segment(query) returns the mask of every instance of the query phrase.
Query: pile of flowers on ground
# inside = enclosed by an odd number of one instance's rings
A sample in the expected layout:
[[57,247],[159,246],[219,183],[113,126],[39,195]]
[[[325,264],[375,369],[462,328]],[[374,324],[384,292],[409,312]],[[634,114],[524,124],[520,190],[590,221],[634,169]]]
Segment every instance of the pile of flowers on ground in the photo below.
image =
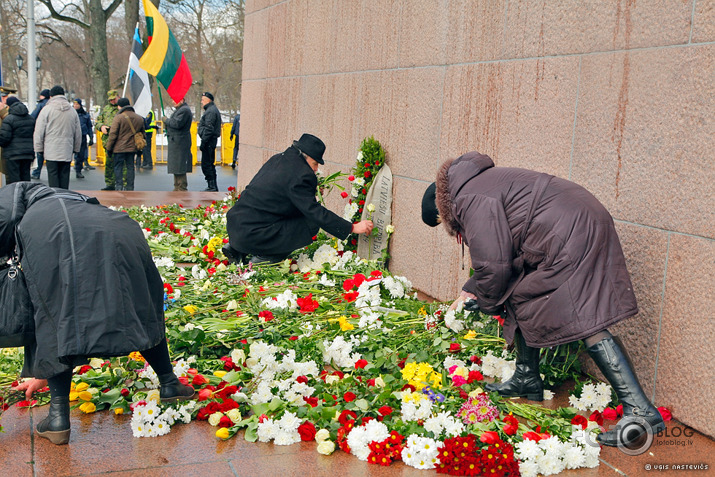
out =
[[[217,439],[230,439],[240,432],[245,440],[287,445],[302,441],[315,441],[317,451],[328,456],[338,448],[370,463],[386,466],[398,460],[409,466],[456,475],[548,475],[567,469],[598,466],[598,449],[594,436],[605,419],[618,418],[617,408],[610,408],[610,390],[601,385],[583,385],[572,403],[576,407],[553,410],[503,399],[483,391],[484,377],[509,378],[515,369],[512,355],[505,351],[499,321],[493,317],[418,300],[408,278],[391,274],[374,262],[363,260],[342,243],[321,234],[312,245],[279,265],[259,267],[230,265],[220,250],[226,241],[225,215],[236,196],[208,206],[187,209],[179,205],[131,208],[127,212],[141,224],[164,282],[167,335],[178,378],[198,390],[196,399],[187,403],[161,404],[156,375],[139,353],[109,360],[95,359],[75,370],[71,398],[74,407],[88,414],[106,409],[119,414],[132,414],[126,425],[137,438],[166,435],[175,424],[199,420],[215,427]],[[576,347],[561,347],[542,356],[545,383],[559,382],[577,375]],[[22,355],[15,351],[16,359],[0,361],[2,376],[17,376]]]

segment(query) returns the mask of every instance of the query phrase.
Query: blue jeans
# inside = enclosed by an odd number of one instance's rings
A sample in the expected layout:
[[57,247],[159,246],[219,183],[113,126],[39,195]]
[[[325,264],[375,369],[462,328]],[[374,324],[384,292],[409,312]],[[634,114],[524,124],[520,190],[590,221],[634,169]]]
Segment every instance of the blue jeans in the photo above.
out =
[[[112,154],[115,183],[115,190],[119,191],[123,190],[130,191],[134,190],[135,171],[134,164],[134,158],[136,153],[132,152],[122,152],[120,153],[116,152]],[[126,188],[123,184],[123,169],[126,165]]]

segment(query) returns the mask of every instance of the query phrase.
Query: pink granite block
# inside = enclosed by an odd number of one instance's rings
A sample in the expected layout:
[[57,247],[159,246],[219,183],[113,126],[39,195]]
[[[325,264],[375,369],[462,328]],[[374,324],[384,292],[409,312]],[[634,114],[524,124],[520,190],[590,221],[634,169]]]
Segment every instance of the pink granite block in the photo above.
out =
[[286,75],[310,75],[327,73],[330,69],[330,59],[333,45],[332,38],[334,26],[333,18],[334,2],[327,0],[296,0],[288,3],[287,18],[287,52],[285,60],[287,64]]
[[406,68],[418,66],[441,65],[445,64],[447,53],[447,39],[452,33],[449,27],[448,20],[451,2],[447,0],[402,0],[399,39],[400,43],[399,56],[399,67]]
[[628,2],[575,2],[561,0],[546,2],[508,2],[504,23],[504,42],[501,58],[538,57],[682,44],[686,44],[689,38],[692,2],[664,2],[660,1]]
[[506,0],[496,0],[485,2],[462,1],[450,2],[448,9],[448,29],[446,41],[446,64],[467,63],[500,59],[502,44],[507,33],[504,27],[504,20]]
[[357,126],[357,130],[359,141],[366,137],[372,136],[379,141],[390,155],[394,149],[391,134],[392,127],[391,120],[392,106],[394,90],[393,83],[396,71],[372,71],[359,74],[358,96],[359,120]]
[[240,138],[241,148],[245,145],[251,145],[257,147],[262,147],[264,142],[264,133],[263,135],[264,126],[265,90],[266,82],[263,80],[254,80],[250,81],[244,81],[242,85],[241,110],[241,123]]
[[573,159],[573,179],[586,187],[602,201],[615,217],[642,224],[713,238],[715,234],[715,196],[712,192],[712,185],[715,181],[715,169],[712,165],[712,152],[715,148],[715,122],[711,119],[715,104],[715,85],[712,74],[715,58],[711,46],[689,47],[587,56],[583,58]]
[[440,152],[442,161],[475,150],[490,155],[498,166],[521,167],[545,172],[568,178],[578,80],[578,57],[556,58],[448,67],[446,75]]
[[695,4],[693,20],[691,42],[696,43],[715,41],[715,0],[696,0]]
[[240,149],[237,170],[237,188],[240,192],[247,185],[263,164],[267,161],[271,154],[271,152],[262,148],[246,145],[242,145]]
[[276,77],[282,77],[286,74],[288,59],[287,55],[289,46],[291,43],[288,37],[292,32],[287,31],[288,17],[288,8],[286,3],[281,3],[266,10],[268,15],[268,20],[267,31],[263,32],[261,36],[267,41],[267,69],[266,76],[271,78]]
[[269,16],[266,10],[246,15],[245,20],[245,27],[243,54],[243,62],[242,81],[260,78],[265,78],[267,74],[268,43],[265,38],[265,32],[267,32]]
[[712,290],[715,279],[715,243],[711,240],[672,233],[670,237],[666,282],[656,386],[656,405],[667,406],[678,420],[697,429],[710,436],[715,438],[715,376],[712,360],[715,355],[715,321],[712,316],[715,305],[715,295]]
[[289,146],[294,137],[299,116],[299,104],[295,99],[300,89],[301,82],[300,78],[278,78],[266,82],[265,90],[264,123],[263,129],[264,139],[264,147],[275,150],[283,150]]

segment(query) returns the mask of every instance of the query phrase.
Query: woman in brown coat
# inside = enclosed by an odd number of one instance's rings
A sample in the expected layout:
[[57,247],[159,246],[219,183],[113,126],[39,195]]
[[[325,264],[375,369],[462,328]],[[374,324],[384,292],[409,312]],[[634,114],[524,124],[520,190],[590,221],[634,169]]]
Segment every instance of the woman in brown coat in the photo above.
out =
[[516,370],[510,381],[486,386],[504,396],[520,396],[543,401],[543,384],[539,372],[539,349],[583,339],[591,356],[615,390],[623,405],[625,417],[616,428],[599,436],[599,443],[614,446],[632,442],[650,428],[656,433],[665,426],[661,416],[642,390],[620,340],[608,333],[607,327],[638,313],[636,300],[612,217],[599,201],[583,187],[561,178],[523,169],[495,167],[490,157],[476,152],[471,152],[441,165],[436,181],[425,192],[422,207],[422,221],[433,227],[442,222],[449,234],[468,246],[474,273],[467,281],[453,307],[466,300],[471,300],[485,313],[505,315],[504,335],[508,343],[515,343],[517,354]]

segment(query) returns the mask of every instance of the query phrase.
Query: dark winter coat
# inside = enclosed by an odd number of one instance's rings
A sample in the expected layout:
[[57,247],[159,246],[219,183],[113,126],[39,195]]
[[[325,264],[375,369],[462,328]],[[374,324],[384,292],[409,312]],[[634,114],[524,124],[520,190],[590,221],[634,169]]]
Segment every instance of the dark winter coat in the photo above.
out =
[[35,108],[31,114],[32,117],[36,120],[41,110],[42,110],[49,100],[49,98],[46,98],[41,100],[37,103]]
[[165,339],[163,308],[163,284],[139,225],[125,213],[111,210],[80,194],[50,188],[38,183],[20,182],[0,188],[0,256],[10,254],[14,245],[14,231],[16,227],[21,251],[21,262],[34,308],[36,347],[25,347],[32,358],[23,373],[43,379],[58,374],[87,357],[112,357],[148,349]]
[[295,147],[290,147],[283,153],[275,155],[265,163],[251,181],[227,215],[227,227],[230,243],[233,248],[244,253],[267,255],[283,255],[310,244],[320,228],[341,239],[345,239],[352,232],[352,224],[320,205],[316,200],[317,176]]
[[203,107],[205,111],[201,117],[198,125],[197,132],[202,142],[202,148],[215,148],[217,141],[221,134],[221,127],[222,123],[220,111],[219,111],[214,102],[210,102]]
[[237,113],[237,114],[234,118],[230,132],[230,136],[229,139],[233,140],[235,136],[237,142],[238,141],[240,130],[240,113]]
[[0,128],[0,145],[3,149],[3,158],[6,160],[13,160],[34,159],[33,136],[35,124],[35,120],[28,112],[28,108],[22,103],[18,102],[13,104],[9,108],[9,115],[4,119]]
[[93,127],[91,119],[89,114],[83,109],[76,110],[77,111],[80,122],[81,131],[83,136],[92,135],[93,133]]
[[136,114],[132,106],[127,106],[120,109],[118,113],[114,118],[110,128],[106,145],[106,150],[111,153],[133,153],[137,151],[134,135],[137,132],[144,134],[144,120],[140,115]]
[[185,174],[192,171],[192,139],[190,130],[193,118],[193,114],[191,109],[186,103],[182,103],[174,112],[171,117],[164,120],[164,128],[168,139],[167,172],[170,174]]
[[[442,222],[450,235],[460,235],[469,249],[474,273],[462,288],[476,296],[480,308],[487,313],[499,313],[506,304],[507,315],[504,325],[505,338],[511,343],[516,327],[520,328],[528,346],[545,347],[566,343],[587,337],[637,313],[637,304],[621,247],[611,216],[599,201],[583,187],[563,179],[524,169],[496,167],[488,156],[473,152],[443,164],[437,178],[437,204]],[[526,223],[530,207],[535,199],[533,217]],[[544,186],[540,194],[538,185]]]

